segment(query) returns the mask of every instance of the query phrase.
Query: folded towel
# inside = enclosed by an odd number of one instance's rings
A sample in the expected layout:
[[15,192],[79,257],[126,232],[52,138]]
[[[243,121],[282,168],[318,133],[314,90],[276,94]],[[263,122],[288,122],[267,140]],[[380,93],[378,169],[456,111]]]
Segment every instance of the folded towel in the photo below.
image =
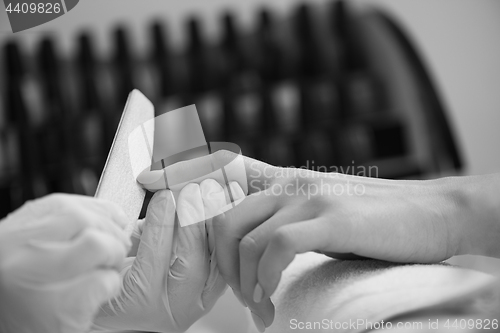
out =
[[[427,309],[433,311],[449,311],[466,314],[481,313],[493,316],[500,307],[500,290],[497,278],[487,274],[445,264],[421,265],[398,264],[375,260],[345,261],[336,260],[314,253],[308,253],[297,256],[293,263],[285,270],[279,286],[272,298],[276,308],[275,323],[265,332],[360,332],[380,328],[376,323]],[[249,332],[258,332],[254,329],[250,328]]]

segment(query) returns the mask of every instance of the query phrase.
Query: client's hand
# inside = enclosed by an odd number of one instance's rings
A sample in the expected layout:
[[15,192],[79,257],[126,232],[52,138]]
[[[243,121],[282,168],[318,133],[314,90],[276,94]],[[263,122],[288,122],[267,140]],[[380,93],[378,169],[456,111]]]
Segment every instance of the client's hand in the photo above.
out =
[[[438,262],[459,253],[464,223],[474,218],[471,210],[460,210],[457,199],[461,199],[462,206],[472,206],[450,186],[454,181],[443,180],[429,181],[398,181],[359,177],[334,173],[321,173],[302,169],[278,168],[246,157],[245,161],[250,195],[235,207],[214,219],[217,256],[221,273],[232,288],[241,292],[252,313],[257,326],[262,330],[273,322],[274,310],[269,298],[276,289],[283,271],[298,253],[317,250],[338,258],[350,258],[354,255],[398,262]],[[230,152],[218,152],[214,154],[219,159],[231,159]]]
[[216,301],[224,292],[226,284],[218,273],[213,246],[209,246],[208,231],[209,219],[206,224],[204,216],[206,205],[216,205],[210,209],[218,209],[226,202],[224,201],[218,206],[209,200],[213,193],[221,191],[220,185],[214,181],[206,180],[201,185],[189,184],[179,194],[177,205],[177,214],[185,221],[203,221],[182,227],[177,222],[175,202],[172,192],[168,190],[158,191],[151,199],[144,222],[139,224],[140,242],[136,257],[128,258],[122,270],[123,287],[120,295],[103,306],[95,321],[95,330],[133,330],[163,332],[180,332],[185,330],[213,307]]

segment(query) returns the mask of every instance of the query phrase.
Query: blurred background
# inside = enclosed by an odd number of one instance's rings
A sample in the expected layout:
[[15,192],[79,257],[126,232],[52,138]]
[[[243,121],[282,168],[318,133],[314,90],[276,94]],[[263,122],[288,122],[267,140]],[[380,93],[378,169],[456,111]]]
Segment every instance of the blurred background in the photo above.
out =
[[[74,9],[55,20],[23,32],[12,34],[4,7],[0,5],[0,219],[27,201],[55,191],[93,195],[129,92],[134,88],[141,90],[154,104],[157,114],[190,104],[196,104],[207,141],[229,141],[239,144],[243,153],[272,164],[387,178],[423,179],[444,176],[500,172],[500,40],[500,0],[311,0],[302,2],[294,0],[182,0],[82,0]],[[218,332],[237,332],[249,321],[228,296],[220,300],[210,314],[194,325],[190,332],[207,332],[206,327],[225,327]],[[448,261],[500,275],[500,260],[463,256]]]
[[495,0],[386,0],[244,1],[86,0],[58,19],[23,32],[12,34],[4,7],[0,12],[0,218],[27,200],[53,192],[66,192],[93,195],[129,92],[134,88],[141,90],[155,105],[157,114],[196,103],[207,141],[230,141],[239,144],[244,154],[276,165],[302,167],[322,171],[334,171],[374,177],[422,179],[448,175],[500,172],[500,155],[496,146],[500,140],[500,2]]

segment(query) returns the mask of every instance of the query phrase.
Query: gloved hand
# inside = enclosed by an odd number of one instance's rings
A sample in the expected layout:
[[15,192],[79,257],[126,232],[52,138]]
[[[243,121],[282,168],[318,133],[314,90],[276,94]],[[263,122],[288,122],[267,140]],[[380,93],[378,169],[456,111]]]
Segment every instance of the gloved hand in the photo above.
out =
[[[135,233],[141,236],[136,257],[128,257],[122,269],[123,285],[121,294],[104,305],[95,320],[95,330],[133,330],[163,332],[179,332],[184,331],[202,316],[208,312],[225,290],[226,284],[219,273],[215,256],[211,219],[206,220],[204,216],[211,216],[227,203],[223,189],[215,180],[208,179],[199,184],[189,184],[180,191],[177,202],[177,216],[188,223],[202,221],[181,228],[176,218],[176,209],[173,194],[170,190],[163,190],[155,193],[149,205],[144,223],[139,222]],[[241,197],[243,193],[241,188],[237,194]]]
[[35,333],[87,332],[101,303],[119,292],[121,283],[118,271],[130,246],[130,241],[123,229],[127,224],[127,217],[116,204],[81,196],[57,194],[29,202],[0,222],[0,332]]

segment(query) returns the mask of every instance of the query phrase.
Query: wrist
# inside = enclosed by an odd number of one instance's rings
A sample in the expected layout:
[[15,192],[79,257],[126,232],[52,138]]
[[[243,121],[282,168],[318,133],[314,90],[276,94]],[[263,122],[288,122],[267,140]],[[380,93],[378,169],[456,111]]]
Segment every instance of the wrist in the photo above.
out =
[[488,175],[484,176],[458,177],[445,178],[441,179],[443,185],[445,197],[454,204],[455,208],[450,227],[455,230],[458,241],[458,246],[455,255],[480,255],[494,257],[500,257],[500,209],[499,205],[500,183],[497,175]]

